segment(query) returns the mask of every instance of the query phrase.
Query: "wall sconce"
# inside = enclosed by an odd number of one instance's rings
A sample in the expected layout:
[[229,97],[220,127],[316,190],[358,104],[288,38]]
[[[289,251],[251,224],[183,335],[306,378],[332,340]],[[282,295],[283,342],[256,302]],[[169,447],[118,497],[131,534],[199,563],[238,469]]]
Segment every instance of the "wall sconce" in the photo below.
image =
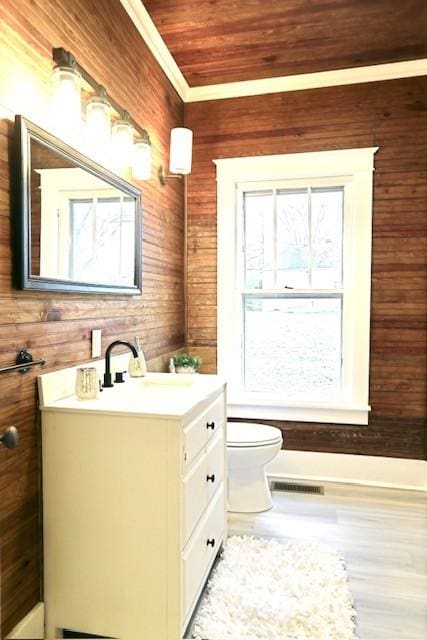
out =
[[190,129],[182,127],[178,127],[171,130],[170,139],[170,147],[169,174],[165,174],[163,165],[159,170],[159,179],[161,184],[165,185],[168,178],[181,178],[191,172],[192,156],[192,145],[193,133]]
[[[136,179],[142,180],[151,178],[151,143],[147,131],[141,128],[119,104],[109,96],[106,90],[90,76],[84,68],[80,66],[72,54],[62,48],[53,48],[53,59],[56,65],[53,73],[53,98],[52,103],[54,110],[55,131],[62,137],[69,139],[73,136],[73,146],[82,146],[86,143],[89,154],[101,163],[113,166],[117,170],[133,166],[132,176]],[[74,132],[80,133],[81,125],[81,89],[95,93],[88,101],[86,109],[86,123],[84,140]],[[133,143],[135,133],[138,138],[137,143]],[[115,117],[111,125],[111,115]]]

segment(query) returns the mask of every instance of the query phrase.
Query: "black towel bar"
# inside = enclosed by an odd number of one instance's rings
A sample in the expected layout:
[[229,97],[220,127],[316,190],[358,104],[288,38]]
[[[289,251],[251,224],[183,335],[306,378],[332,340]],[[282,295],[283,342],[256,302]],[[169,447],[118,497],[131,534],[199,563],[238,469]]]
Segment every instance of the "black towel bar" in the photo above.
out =
[[3,373],[11,371],[18,370],[22,373],[25,373],[31,366],[38,365],[42,366],[47,362],[43,359],[33,360],[32,356],[29,352],[25,350],[21,350],[18,354],[16,360],[16,364],[8,366],[9,367],[0,368],[0,373]]

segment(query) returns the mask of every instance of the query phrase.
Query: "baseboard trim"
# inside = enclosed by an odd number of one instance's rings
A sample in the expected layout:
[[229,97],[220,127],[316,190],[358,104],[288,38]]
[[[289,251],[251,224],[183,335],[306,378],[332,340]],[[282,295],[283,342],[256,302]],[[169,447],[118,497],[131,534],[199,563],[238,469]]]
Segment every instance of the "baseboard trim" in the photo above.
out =
[[14,628],[7,637],[7,640],[40,640],[44,638],[44,602],[39,602]]
[[268,476],[273,479],[294,479],[321,482],[337,482],[390,488],[427,491],[427,461],[396,458],[387,458],[383,457],[301,451],[290,451],[282,450],[276,458],[267,467]]

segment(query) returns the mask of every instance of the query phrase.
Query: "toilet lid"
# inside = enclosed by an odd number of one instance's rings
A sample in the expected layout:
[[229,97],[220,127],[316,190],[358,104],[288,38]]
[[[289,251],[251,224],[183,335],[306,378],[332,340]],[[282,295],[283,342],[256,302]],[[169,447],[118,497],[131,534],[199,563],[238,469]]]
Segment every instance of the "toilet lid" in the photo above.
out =
[[227,422],[227,445],[235,447],[243,447],[258,446],[279,443],[282,439],[282,431],[278,428],[267,425],[254,423],[247,423]]

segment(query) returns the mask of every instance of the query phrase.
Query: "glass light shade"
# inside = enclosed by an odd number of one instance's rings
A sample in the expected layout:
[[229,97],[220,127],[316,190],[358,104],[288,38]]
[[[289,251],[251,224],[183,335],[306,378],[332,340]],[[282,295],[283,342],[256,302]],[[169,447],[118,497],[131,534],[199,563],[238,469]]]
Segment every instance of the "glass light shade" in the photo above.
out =
[[81,123],[81,77],[78,71],[70,67],[63,67],[59,66],[53,70],[52,79],[52,100],[51,104],[52,110],[51,126],[59,136],[68,142],[75,143],[79,136]]
[[147,139],[138,139],[135,143],[133,147],[132,175],[135,179],[142,180],[149,180],[151,177],[152,151],[150,142],[147,135]]
[[171,173],[178,174],[188,174],[191,172],[192,154],[192,144],[193,132],[187,128],[180,127],[171,129],[170,140],[170,152],[169,169]]
[[86,134],[87,152],[99,162],[106,164],[110,155],[111,133],[111,108],[109,102],[100,96],[89,99],[86,109]]
[[132,125],[128,122],[124,120],[120,120],[114,124],[112,128],[111,139],[112,165],[119,169],[130,166],[132,164],[133,152],[133,143],[134,131]]

